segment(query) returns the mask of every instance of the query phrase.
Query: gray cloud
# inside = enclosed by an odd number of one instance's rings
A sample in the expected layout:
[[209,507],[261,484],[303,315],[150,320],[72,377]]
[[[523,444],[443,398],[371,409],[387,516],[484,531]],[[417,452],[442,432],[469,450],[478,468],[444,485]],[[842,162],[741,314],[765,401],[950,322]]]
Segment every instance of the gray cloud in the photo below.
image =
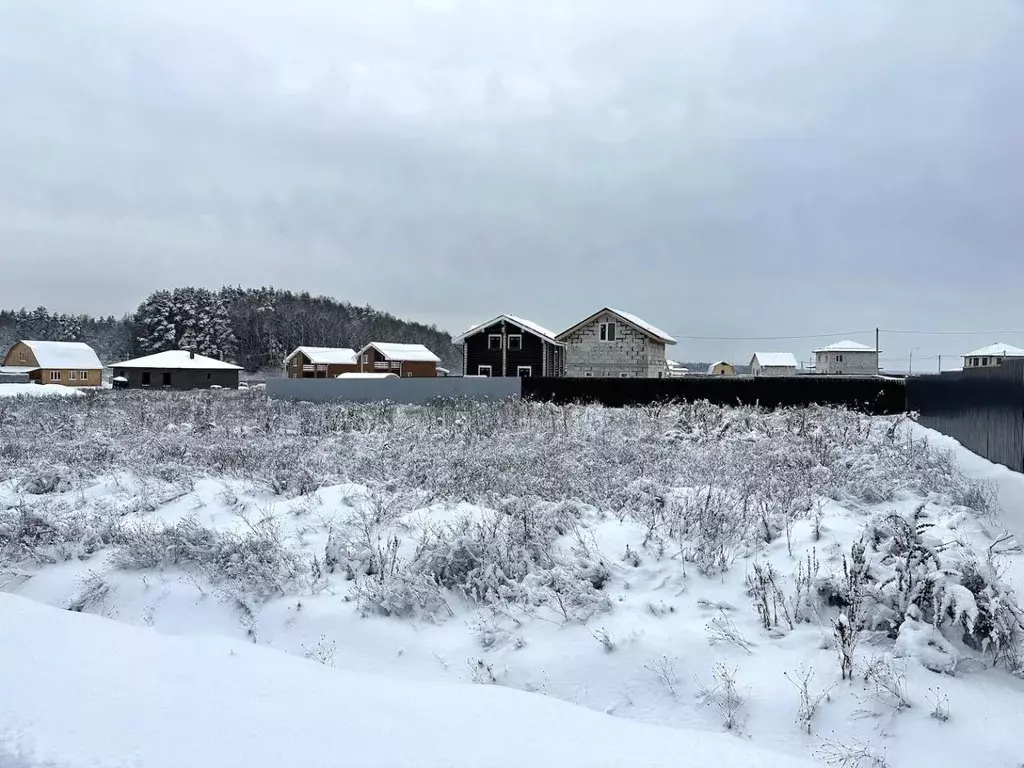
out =
[[[558,328],[606,303],[634,312],[681,336],[797,335],[882,328],[1017,329],[1023,228],[1016,209],[1024,191],[1024,57],[1019,48],[1024,11],[1016,2],[876,2],[665,2],[444,0],[356,2],[240,0],[158,2],[18,0],[0,5],[0,249],[9,279],[0,284],[0,304],[108,313],[129,310],[152,288],[176,284],[266,283],[330,294],[455,329],[506,310]],[[683,341],[675,352],[680,358],[745,357],[756,349],[790,349],[805,359],[816,341]],[[994,338],[888,336],[885,357],[949,355]],[[1024,345],[1024,333],[1003,339]]]

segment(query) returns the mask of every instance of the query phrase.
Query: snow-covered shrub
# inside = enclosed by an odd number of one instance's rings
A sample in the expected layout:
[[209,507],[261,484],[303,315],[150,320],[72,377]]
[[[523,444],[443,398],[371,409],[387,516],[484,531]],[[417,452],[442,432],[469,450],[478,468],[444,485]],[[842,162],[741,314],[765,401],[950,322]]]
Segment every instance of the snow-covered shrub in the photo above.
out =
[[730,731],[738,727],[741,710],[745,705],[750,691],[744,693],[740,691],[737,676],[738,670],[719,663],[714,667],[711,684],[707,684],[697,679],[699,697],[708,705],[713,706],[719,711],[723,718],[725,727]]
[[275,520],[267,519],[251,526],[243,532],[221,531],[205,527],[192,515],[173,525],[160,526],[144,522],[125,523],[117,527],[114,533],[115,549],[109,560],[114,567],[125,569],[147,569],[174,566],[196,570],[211,583],[224,583],[244,593],[263,598],[286,593],[296,585],[308,566],[297,553],[285,545],[279,526]]
[[357,580],[354,590],[357,606],[363,615],[377,615],[404,618],[418,617],[434,620],[453,615],[451,610],[435,582],[427,574],[413,574],[397,571],[390,573],[383,573]]
[[86,611],[98,605],[109,595],[113,588],[106,581],[102,574],[90,570],[80,581],[78,594],[68,602],[68,610],[75,612],[81,612]]
[[0,563],[16,563],[26,561],[41,563],[54,563],[75,558],[84,558],[108,545],[112,539],[111,529],[115,518],[103,510],[89,507],[80,508],[73,503],[52,500],[47,503],[38,503],[25,500],[20,506],[0,510]]
[[799,699],[797,714],[797,722],[801,729],[811,734],[812,721],[822,701],[828,700],[831,691],[835,684],[828,686],[820,691],[811,691],[811,682],[814,676],[814,671],[802,666],[793,673],[785,672],[785,677],[797,688]]

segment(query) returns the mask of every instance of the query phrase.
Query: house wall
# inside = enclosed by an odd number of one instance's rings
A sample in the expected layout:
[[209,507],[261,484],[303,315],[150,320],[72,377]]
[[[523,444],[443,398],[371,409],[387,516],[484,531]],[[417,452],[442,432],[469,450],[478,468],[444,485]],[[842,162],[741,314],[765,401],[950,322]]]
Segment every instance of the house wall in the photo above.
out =
[[2,364],[5,366],[38,366],[38,362],[30,348],[19,340],[7,351]]
[[288,378],[335,378],[342,373],[359,372],[359,367],[358,363],[348,364],[328,364],[321,366],[322,370],[317,370],[315,365],[313,371],[306,371],[305,366],[314,365],[305,354],[300,352],[293,357],[286,369]]
[[437,363],[432,361],[395,361],[387,359],[380,351],[372,347],[359,355],[358,368],[359,372],[376,373],[381,372],[394,373],[404,378],[428,378],[437,376]]
[[1007,356],[974,356],[974,357],[965,357],[964,368],[981,368],[998,366],[1002,365]]
[[830,351],[816,353],[815,372],[819,374],[870,375],[876,375],[878,368],[878,356],[876,351],[849,351],[841,352]]
[[[238,389],[240,371],[232,370],[171,369],[148,368],[115,368],[112,373],[116,377],[128,378],[128,389],[149,389],[158,390],[163,388],[178,390],[207,389],[214,385],[227,389]],[[164,374],[170,374],[170,385],[164,385],[163,379]],[[144,373],[150,373],[149,385],[143,383]]]
[[[665,344],[625,324],[612,315],[603,313],[561,340],[565,342],[565,369],[567,377],[626,378],[658,378],[665,376],[666,366]],[[600,324],[606,322],[616,322],[616,341],[600,341]]]
[[751,371],[754,376],[771,377],[775,377],[794,376],[796,372],[795,367],[789,366],[761,366],[758,362],[751,366]]

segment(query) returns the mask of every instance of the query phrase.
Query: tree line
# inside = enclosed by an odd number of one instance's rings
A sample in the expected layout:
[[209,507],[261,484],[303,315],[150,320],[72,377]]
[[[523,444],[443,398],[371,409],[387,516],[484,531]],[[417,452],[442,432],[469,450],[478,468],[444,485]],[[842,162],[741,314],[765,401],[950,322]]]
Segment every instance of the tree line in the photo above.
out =
[[98,317],[48,312],[47,308],[0,310],[0,346],[5,350],[19,339],[82,341],[91,345],[105,364],[172,349],[185,349],[238,364],[250,371],[282,367],[284,357],[298,345],[359,348],[370,341],[381,341],[424,344],[438,355],[447,368],[461,368],[461,358],[449,335],[435,326],[406,321],[369,306],[358,306],[328,297],[276,289],[272,287],[248,288],[226,286],[216,291],[204,288],[184,287],[152,292],[130,315]]

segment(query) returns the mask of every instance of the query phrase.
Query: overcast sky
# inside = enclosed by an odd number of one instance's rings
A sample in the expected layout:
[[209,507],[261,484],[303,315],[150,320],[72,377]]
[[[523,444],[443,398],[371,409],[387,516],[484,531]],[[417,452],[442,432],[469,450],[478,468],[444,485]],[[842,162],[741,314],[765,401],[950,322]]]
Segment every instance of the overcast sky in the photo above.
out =
[[[118,314],[133,309],[149,291],[176,285],[263,284],[327,294],[455,331],[501,312],[517,313],[558,331],[605,305],[632,311],[677,336],[751,337],[845,333],[875,328],[964,331],[1024,328],[1024,4],[1016,0],[827,0],[629,0],[3,0],[0,17],[0,306]],[[718,341],[681,339],[670,357],[747,359],[753,351],[793,351],[799,357],[838,338]],[[882,335],[883,359],[952,355],[996,337]],[[999,334],[999,339],[1024,346],[1021,332]]]

